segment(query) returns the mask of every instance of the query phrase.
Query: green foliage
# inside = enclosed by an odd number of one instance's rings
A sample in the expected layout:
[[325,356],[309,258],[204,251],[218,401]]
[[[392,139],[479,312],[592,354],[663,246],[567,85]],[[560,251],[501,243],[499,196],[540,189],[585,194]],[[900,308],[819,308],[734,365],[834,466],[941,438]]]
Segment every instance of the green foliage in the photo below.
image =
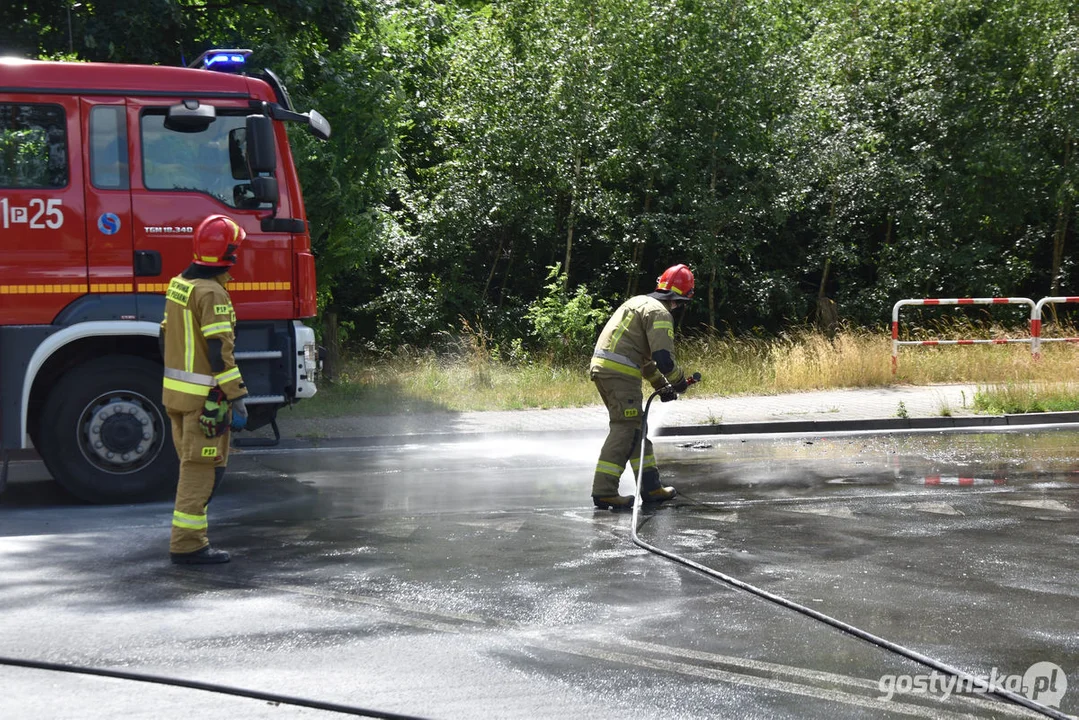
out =
[[579,285],[572,295],[567,291],[566,275],[560,272],[561,266],[557,264],[548,268],[546,294],[529,306],[526,316],[531,324],[533,336],[537,338],[542,348],[557,360],[562,362],[578,360],[588,355],[595,340],[598,329],[606,320],[611,308],[601,299],[596,299],[591,296],[584,285]]
[[1037,412],[1069,412],[1079,409],[1079,389],[1073,383],[1038,383],[1030,384],[1012,383],[979,387],[975,393],[973,407],[976,412],[987,414],[1017,414]]
[[[559,262],[565,303],[576,301],[568,289],[586,279],[591,307],[644,290],[663,267],[685,261],[697,274],[697,300],[689,307],[684,324],[767,334],[810,318],[818,307],[836,308],[840,319],[872,326],[886,319],[892,303],[905,297],[1069,294],[1079,278],[1075,247],[1079,193],[1079,17],[1071,0],[770,0],[764,4],[729,0],[456,0],[270,0],[258,4],[234,0],[104,0],[75,7],[63,0],[16,0],[0,5],[0,48],[29,55],[176,64],[214,45],[250,46],[258,63],[282,74],[301,108],[318,107],[335,126],[329,144],[290,129],[318,261],[320,305],[333,306],[361,344],[382,350],[405,344],[429,346],[467,317],[484,326],[498,349],[529,333],[549,350],[574,342],[555,321],[549,267]],[[535,319],[552,319],[551,336],[541,336]]]
[[48,161],[49,157],[46,133],[41,127],[20,129],[0,129],[0,185],[7,187],[40,187],[49,185]]

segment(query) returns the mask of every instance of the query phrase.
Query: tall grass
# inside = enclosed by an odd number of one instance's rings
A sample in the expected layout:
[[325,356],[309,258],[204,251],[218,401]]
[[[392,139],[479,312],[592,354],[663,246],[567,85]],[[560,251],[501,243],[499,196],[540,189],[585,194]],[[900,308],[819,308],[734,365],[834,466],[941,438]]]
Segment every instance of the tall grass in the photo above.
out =
[[[987,397],[993,387],[1026,387],[1032,384],[1046,390],[1074,378],[1079,352],[1070,342],[1044,345],[1041,360],[1033,361],[1028,345],[901,347],[897,374],[891,374],[891,337],[883,331],[845,329],[831,336],[812,329],[797,329],[777,338],[749,338],[715,334],[679,340],[678,361],[689,372],[698,371],[704,377],[694,396],[764,394],[821,389],[958,382],[984,384]],[[587,373],[588,357],[573,365],[559,364],[541,355],[503,352],[481,329],[465,325],[450,345],[439,353],[404,350],[389,356],[352,358],[341,371],[338,383],[323,387],[316,398],[297,405],[303,415],[394,414],[437,409],[451,411],[573,407],[600,402]],[[979,337],[973,328],[936,328],[930,337]],[[999,327],[982,331],[982,338],[1001,337]]]

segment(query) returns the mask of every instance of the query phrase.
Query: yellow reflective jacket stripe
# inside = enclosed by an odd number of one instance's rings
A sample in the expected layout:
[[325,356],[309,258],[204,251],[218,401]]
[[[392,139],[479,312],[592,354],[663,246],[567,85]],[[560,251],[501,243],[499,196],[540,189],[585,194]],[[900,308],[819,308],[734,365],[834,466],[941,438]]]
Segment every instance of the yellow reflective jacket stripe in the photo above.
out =
[[618,347],[619,340],[632,321],[633,317],[632,313],[626,312],[621,320],[617,329],[613,334],[610,349],[612,350]]
[[593,357],[591,365],[594,367],[600,367],[633,377],[638,378],[642,377],[641,371],[604,358]]
[[163,380],[163,388],[172,390],[186,394],[195,395],[205,398],[208,393],[208,387],[204,385],[200,385],[171,378],[165,377]]
[[188,372],[193,372],[194,366],[194,347],[195,343],[194,338],[194,321],[192,312],[186,308],[183,312],[184,322],[184,331],[185,353],[184,357],[185,369]]
[[594,357],[606,359],[636,369],[640,369],[639,365],[629,358],[623,355],[606,350],[598,349],[594,351]]
[[208,388],[212,387],[216,384],[213,376],[203,374],[187,372],[166,367],[164,370],[164,377],[204,386]]
[[201,327],[202,334],[205,337],[232,331],[232,327],[231,323],[227,321],[214,323]]
[[214,378],[218,385],[222,385],[233,380],[241,379],[242,376],[238,367],[235,367],[215,375]]

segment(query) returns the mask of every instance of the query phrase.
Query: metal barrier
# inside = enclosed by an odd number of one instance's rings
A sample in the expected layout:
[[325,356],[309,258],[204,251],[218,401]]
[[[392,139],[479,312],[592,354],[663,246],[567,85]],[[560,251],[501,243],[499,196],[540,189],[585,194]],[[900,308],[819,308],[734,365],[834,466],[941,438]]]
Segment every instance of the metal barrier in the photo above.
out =
[[1051,338],[1041,338],[1042,321],[1041,317],[1043,308],[1046,304],[1069,303],[1079,303],[1079,297],[1062,296],[1060,297],[1045,297],[1038,301],[1031,321],[1032,347],[1032,354],[1035,359],[1040,358],[1041,343],[1054,342],[1079,342],[1079,337]]
[[928,476],[924,478],[924,485],[932,487],[941,486],[960,486],[962,487],[984,485],[1007,485],[1006,478],[1002,477],[994,478],[961,477],[957,476]]
[[[1038,319],[1039,306],[1031,299],[1018,297],[993,297],[989,298],[949,298],[906,299],[898,301],[893,307],[892,316],[892,375],[897,373],[898,352],[901,345],[911,345],[930,346],[1029,343],[1033,353],[1036,342],[1035,327],[1040,331],[1040,322],[1035,323]],[[1005,304],[1025,304],[1030,306],[1031,310],[1030,324],[1031,336],[1027,338],[980,340],[947,340],[899,341],[899,309],[906,305],[925,306],[958,305],[1003,305]]]

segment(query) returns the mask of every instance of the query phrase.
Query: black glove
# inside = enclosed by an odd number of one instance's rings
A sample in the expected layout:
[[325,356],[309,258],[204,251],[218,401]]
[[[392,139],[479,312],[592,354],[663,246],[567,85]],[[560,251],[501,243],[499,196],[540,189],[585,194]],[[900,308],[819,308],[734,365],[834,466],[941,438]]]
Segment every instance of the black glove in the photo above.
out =
[[681,394],[686,392],[688,388],[688,380],[684,376],[681,380],[677,382],[672,384],[671,386],[676,393]]
[[659,390],[659,395],[661,402],[669,402],[677,399],[678,395],[673,386],[667,385]]

